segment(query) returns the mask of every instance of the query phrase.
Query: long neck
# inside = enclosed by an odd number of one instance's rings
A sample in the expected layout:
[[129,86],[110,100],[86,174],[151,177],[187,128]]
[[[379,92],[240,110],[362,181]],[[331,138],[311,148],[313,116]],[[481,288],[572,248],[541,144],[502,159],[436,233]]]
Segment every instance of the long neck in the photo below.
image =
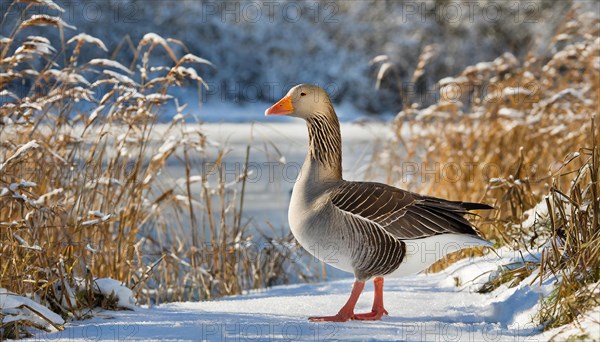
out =
[[342,156],[340,126],[337,117],[332,106],[330,104],[326,113],[316,112],[310,118],[306,119],[308,129],[309,143],[309,149],[305,165],[318,172],[318,179],[327,179],[338,180],[342,179]]

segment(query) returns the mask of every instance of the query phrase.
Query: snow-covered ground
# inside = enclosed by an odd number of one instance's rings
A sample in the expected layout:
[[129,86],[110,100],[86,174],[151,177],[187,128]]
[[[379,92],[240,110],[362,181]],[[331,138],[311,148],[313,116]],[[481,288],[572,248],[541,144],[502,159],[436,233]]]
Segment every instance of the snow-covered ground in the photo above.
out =
[[[308,323],[307,316],[335,314],[347,299],[353,280],[349,278],[324,283],[281,286],[213,301],[163,304],[155,307],[137,308],[133,311],[106,311],[98,313],[93,319],[68,323],[62,332],[36,334],[35,339],[52,340],[186,340],[239,341],[308,340],[313,341],[336,340],[381,340],[454,341],[543,341],[555,336],[560,340],[569,335],[582,333],[578,327],[570,326],[541,333],[540,327],[533,323],[540,295],[547,295],[551,289],[553,280],[535,281],[535,273],[513,289],[503,285],[489,294],[480,294],[475,291],[501,264],[511,262],[520,257],[502,248],[500,258],[493,254],[483,257],[460,261],[443,272],[436,274],[423,274],[402,278],[386,280],[384,291],[385,305],[390,315],[377,322]],[[356,312],[370,311],[373,295],[372,284],[368,284],[356,308]],[[589,336],[600,336],[600,327],[597,323],[599,310],[582,323]]]

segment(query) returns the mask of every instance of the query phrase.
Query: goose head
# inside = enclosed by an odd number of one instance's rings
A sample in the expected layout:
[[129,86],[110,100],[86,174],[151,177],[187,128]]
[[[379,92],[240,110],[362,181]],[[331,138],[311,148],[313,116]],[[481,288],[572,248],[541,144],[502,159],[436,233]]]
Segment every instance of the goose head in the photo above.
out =
[[316,85],[300,84],[290,89],[286,95],[279,101],[265,111],[265,116],[290,116],[305,119],[309,119],[316,114],[336,116],[327,93],[320,87]]
[[294,87],[279,101],[264,112],[266,116],[290,116],[304,119],[307,123],[309,143],[309,150],[307,155],[309,162],[304,165],[319,165],[322,169],[317,173],[320,181],[326,178],[337,180],[342,180],[341,169],[341,138],[339,121],[328,95],[321,87],[314,85],[301,84]]

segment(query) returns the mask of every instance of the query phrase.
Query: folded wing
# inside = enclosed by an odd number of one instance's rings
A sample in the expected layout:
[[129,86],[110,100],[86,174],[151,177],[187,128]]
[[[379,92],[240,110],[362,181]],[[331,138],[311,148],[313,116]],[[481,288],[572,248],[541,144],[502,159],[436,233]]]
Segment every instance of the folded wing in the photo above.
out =
[[368,182],[345,182],[332,193],[332,202],[337,209],[347,214],[352,215],[354,219],[370,221],[400,240],[415,239],[423,238],[441,234],[454,233],[474,235],[478,238],[479,234],[475,228],[465,217],[469,210],[478,209],[493,209],[485,204],[449,201],[437,198],[424,196],[392,187],[385,184]]

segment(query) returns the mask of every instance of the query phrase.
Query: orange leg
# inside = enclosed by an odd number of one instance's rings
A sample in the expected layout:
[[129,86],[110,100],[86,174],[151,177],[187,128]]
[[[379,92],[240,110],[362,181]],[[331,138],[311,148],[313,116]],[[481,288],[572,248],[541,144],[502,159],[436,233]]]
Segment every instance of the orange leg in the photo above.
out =
[[371,312],[362,314],[354,314],[352,317],[353,320],[379,320],[384,314],[388,316],[388,312],[385,309],[383,303],[383,285],[384,281],[383,277],[376,277],[374,280],[374,284],[375,290],[373,307]]
[[352,291],[350,297],[347,302],[340,310],[335,316],[323,316],[309,317],[310,322],[322,322],[326,321],[337,322],[344,322],[349,320],[354,317],[354,308],[362,291],[364,287],[364,282],[359,281],[355,281],[353,285]]

